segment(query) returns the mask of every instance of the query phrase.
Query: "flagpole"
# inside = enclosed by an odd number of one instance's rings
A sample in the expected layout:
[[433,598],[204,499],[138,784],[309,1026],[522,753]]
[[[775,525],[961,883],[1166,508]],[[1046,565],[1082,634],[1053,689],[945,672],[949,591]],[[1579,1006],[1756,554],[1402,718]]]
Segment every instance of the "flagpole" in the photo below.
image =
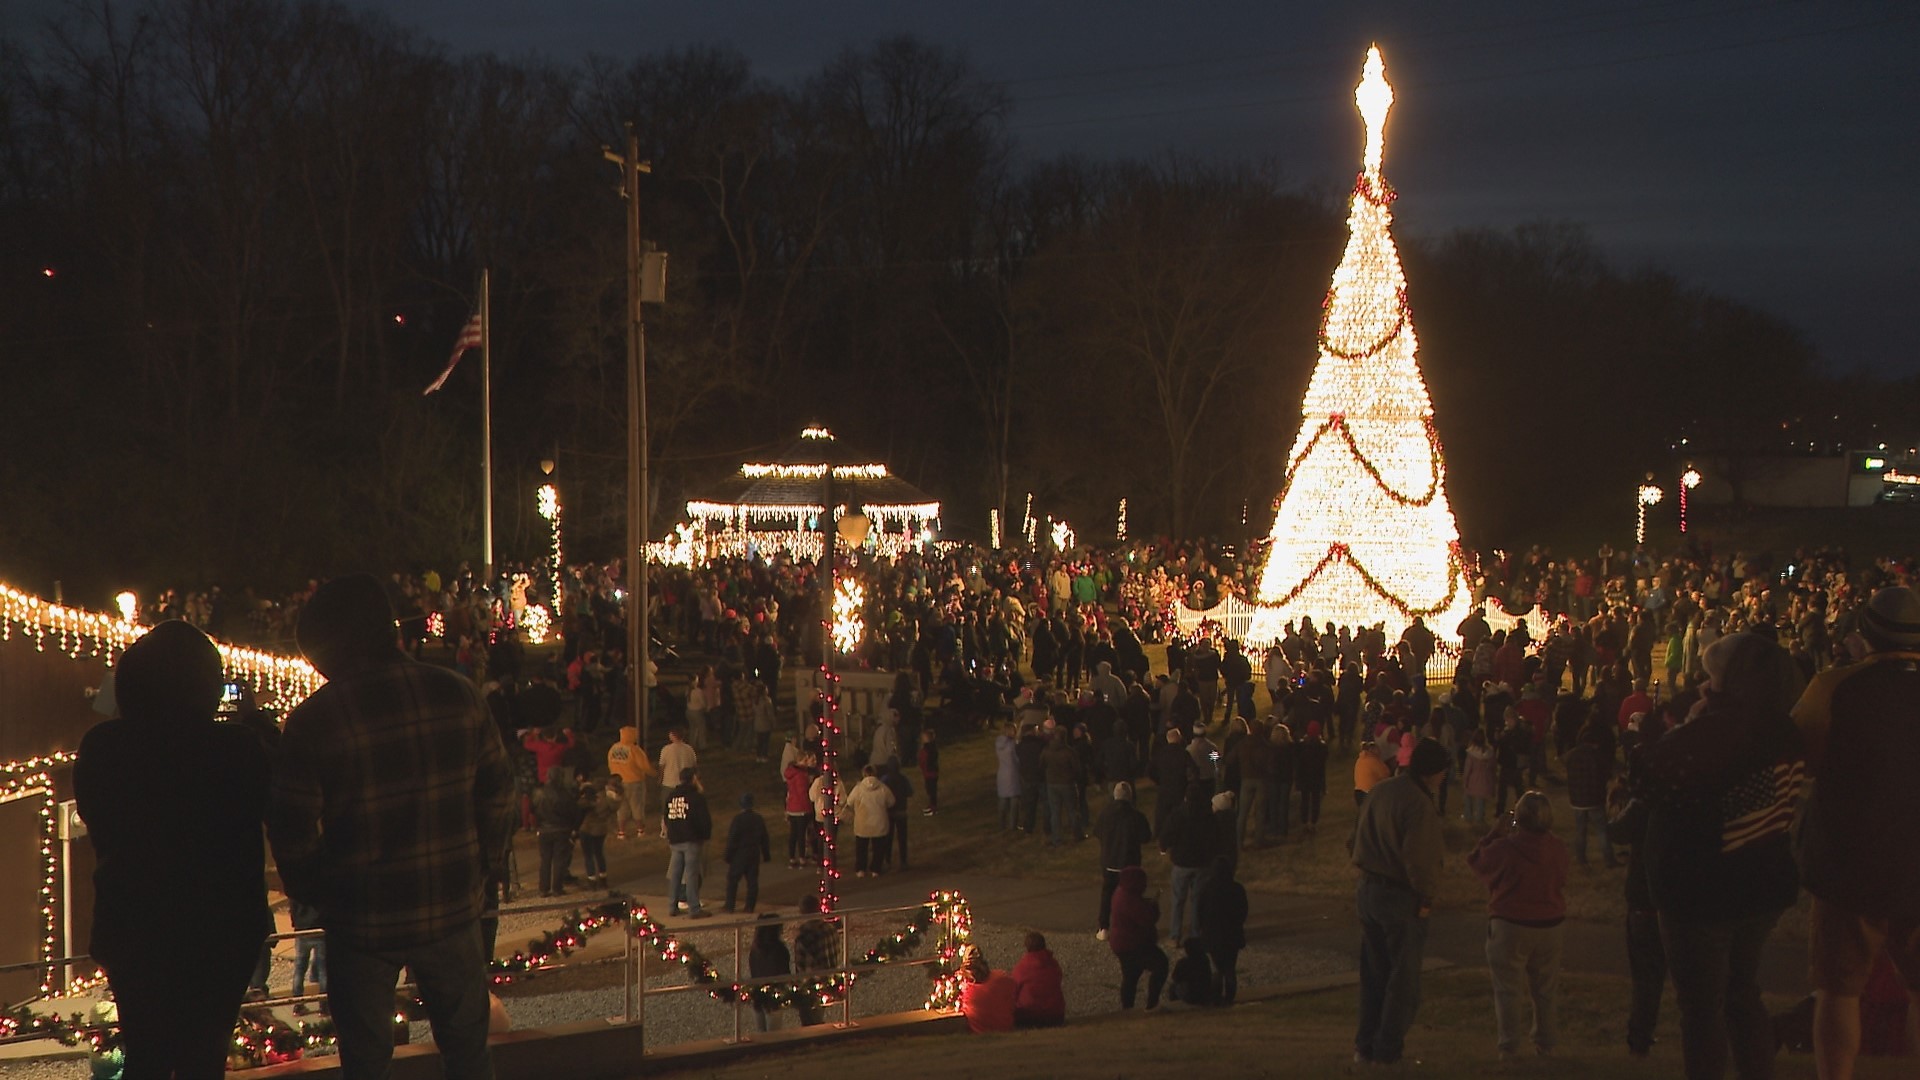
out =
[[491,443],[491,347],[490,270],[482,269],[480,288],[482,383],[483,496],[482,500],[483,532],[483,579],[491,589],[494,579],[493,516],[493,479]]

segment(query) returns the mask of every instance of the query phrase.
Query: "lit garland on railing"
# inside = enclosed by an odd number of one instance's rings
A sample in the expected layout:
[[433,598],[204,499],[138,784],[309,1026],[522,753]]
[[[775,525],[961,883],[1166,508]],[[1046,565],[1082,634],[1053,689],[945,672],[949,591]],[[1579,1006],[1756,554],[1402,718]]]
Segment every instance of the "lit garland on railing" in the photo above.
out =
[[[710,997],[717,1002],[752,1004],[764,1009],[784,1008],[809,999],[823,1006],[843,996],[858,974],[826,973],[785,983],[753,985],[725,980],[697,946],[662,927],[642,906],[616,899],[568,916],[567,921],[506,959],[490,960],[490,981],[496,987],[530,978],[584,945],[587,939],[608,928],[625,925],[657,961],[684,967],[690,984],[706,986]],[[957,1011],[965,975],[965,952],[971,946],[972,920],[969,904],[958,891],[934,891],[900,929],[882,937],[857,960],[859,966],[883,964],[912,955],[937,930],[940,942],[927,1009]],[[337,1045],[336,1028],[325,1018],[293,1025],[277,1020],[265,1009],[246,1009],[237,1018],[229,1055],[230,1069],[285,1063]],[[112,1002],[102,1002],[92,1022],[77,1012],[66,1017],[36,1014],[26,1005],[0,1011],[0,1039],[46,1037],[70,1046],[86,1045],[95,1056],[117,1058],[121,1041]],[[394,1014],[396,1026],[417,1019],[422,1007],[416,999]],[[76,993],[101,983],[75,983]],[[95,1071],[98,1076],[117,1076],[116,1069]]]
[[[117,616],[64,606],[0,584],[0,642],[10,641],[16,629],[34,639],[36,650],[44,652],[49,641],[57,638],[59,650],[74,660],[84,655],[100,659],[109,667],[116,663],[120,654],[148,629]],[[291,708],[325,681],[305,660],[216,641],[229,681],[244,683],[281,708]]]
[[1318,337],[1319,358],[1302,405],[1302,421],[1275,509],[1269,552],[1255,593],[1260,609],[1250,624],[1251,641],[1275,641],[1301,615],[1355,627],[1408,622],[1413,616],[1438,617],[1434,633],[1447,635],[1465,614],[1470,597],[1457,547],[1458,530],[1445,493],[1445,462],[1417,357],[1418,347],[1403,271],[1391,233],[1393,191],[1380,174],[1384,125],[1393,97],[1377,47],[1369,51],[1355,101],[1366,123],[1367,147],[1350,206],[1348,243],[1326,297]]

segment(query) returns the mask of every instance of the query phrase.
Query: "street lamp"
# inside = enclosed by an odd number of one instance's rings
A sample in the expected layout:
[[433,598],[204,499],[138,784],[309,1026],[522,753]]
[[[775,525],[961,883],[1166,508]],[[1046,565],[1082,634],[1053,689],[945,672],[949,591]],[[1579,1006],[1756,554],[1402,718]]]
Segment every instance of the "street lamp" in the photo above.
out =
[[1702,475],[1689,464],[1681,475],[1678,496],[1680,527],[1679,531],[1684,535],[1688,530],[1688,520],[1687,513],[1689,492],[1701,482]]
[[1652,482],[1652,474],[1648,473],[1645,481],[1637,490],[1637,509],[1636,544],[1643,544],[1645,540],[1645,525],[1647,508],[1660,502],[1664,494],[1663,490]]

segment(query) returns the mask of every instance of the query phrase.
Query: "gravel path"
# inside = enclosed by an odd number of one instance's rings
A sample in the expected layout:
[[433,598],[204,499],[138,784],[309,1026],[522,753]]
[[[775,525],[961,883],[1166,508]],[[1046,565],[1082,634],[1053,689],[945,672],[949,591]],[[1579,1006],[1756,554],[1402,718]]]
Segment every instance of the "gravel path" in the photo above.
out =
[[[1085,933],[1049,936],[1049,945],[1066,972],[1065,989],[1069,1016],[1090,1016],[1118,1009],[1118,966],[1106,944]],[[699,990],[649,996],[645,1009],[648,1045],[657,1046],[734,1036],[734,1011]],[[1241,953],[1238,982],[1243,995],[1294,980],[1352,972],[1351,954],[1261,942]],[[525,984],[528,991],[505,1002],[516,1029],[621,1015],[622,991],[617,987],[538,994],[538,980]],[[904,967],[862,976],[851,995],[854,1017],[917,1009],[925,1004],[931,967]],[[89,1080],[86,1060],[0,1060],[0,1080]],[[1024,950],[1025,927],[977,923],[973,939],[995,968],[1011,968]],[[683,934],[700,948],[726,979],[732,975],[732,931]],[[848,944],[857,954],[899,927],[898,916],[875,916],[849,925]],[[535,936],[556,923],[554,914],[509,915],[502,920],[502,942]],[[290,959],[277,956],[274,986],[280,988],[291,978]],[[797,1026],[798,1014],[786,1009],[771,1018],[775,1027]],[[656,976],[649,970],[649,986],[683,985],[681,976]],[[739,1024],[749,1036],[756,1029],[752,1008],[743,1006]],[[415,1042],[431,1039],[425,1023],[416,1023],[412,1034]],[[827,1020],[837,1022],[841,1011],[837,1005],[827,1012]],[[912,959],[931,955],[931,940]]]

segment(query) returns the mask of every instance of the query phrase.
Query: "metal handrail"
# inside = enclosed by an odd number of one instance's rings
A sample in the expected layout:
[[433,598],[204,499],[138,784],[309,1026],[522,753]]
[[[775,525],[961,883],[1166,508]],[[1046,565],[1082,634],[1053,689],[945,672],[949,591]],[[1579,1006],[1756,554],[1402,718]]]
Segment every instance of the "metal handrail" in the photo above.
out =
[[[849,943],[850,926],[854,917],[921,911],[929,902],[840,909],[834,911],[775,915],[675,929],[676,936],[732,930],[734,942],[733,977],[729,984],[745,989],[793,982],[798,975],[849,977],[840,995],[842,1029],[856,1026],[851,1015],[852,989],[858,977],[890,969],[940,964],[940,955],[854,965]],[[783,926],[825,919],[838,925],[842,963],[836,968],[743,979],[742,931],[770,925]],[[694,982],[651,988],[646,985],[648,950],[634,949],[634,933],[623,928],[623,1016],[617,1022],[641,1024],[641,1053],[645,1055],[645,1001],[647,996],[713,989],[711,985]],[[559,901],[501,909],[500,915],[532,914],[549,911],[574,911],[615,901],[645,907],[626,894],[613,894],[593,903]],[[0,966],[0,974],[17,971],[45,969],[91,961],[91,956],[83,954]],[[326,993],[269,998],[245,1002],[243,1010],[328,1000]],[[752,1041],[742,1028],[742,1010],[747,1003],[737,993],[731,995],[734,1018],[734,1043]],[[324,935],[324,929],[302,929],[268,935],[262,941],[277,941]],[[45,1035],[33,1034],[0,1039],[0,1045],[42,1039]],[[942,945],[951,943],[951,918],[941,922]],[[414,983],[397,985],[396,990],[413,990]]]
[[[744,988],[793,982],[796,975],[823,976],[850,976],[840,994],[841,1020],[837,1026],[845,1030],[856,1026],[851,1013],[853,990],[857,977],[889,969],[940,964],[940,955],[951,943],[952,919],[941,920],[941,948],[933,957],[853,965],[849,939],[852,917],[921,910],[934,901],[902,905],[838,909],[829,913],[807,913],[740,920],[687,929],[684,933],[734,930],[734,984]],[[742,980],[741,933],[746,928],[807,922],[821,919],[835,921],[839,928],[841,963],[837,968]],[[639,950],[638,999],[627,998],[626,1022],[639,1021],[641,1055],[646,1055],[645,1003],[647,996],[699,990],[712,991],[711,985],[692,982],[655,988],[647,987],[648,950]],[[734,1043],[752,1042],[742,1025],[744,1007],[748,1004],[738,993],[730,996],[734,1015]]]

